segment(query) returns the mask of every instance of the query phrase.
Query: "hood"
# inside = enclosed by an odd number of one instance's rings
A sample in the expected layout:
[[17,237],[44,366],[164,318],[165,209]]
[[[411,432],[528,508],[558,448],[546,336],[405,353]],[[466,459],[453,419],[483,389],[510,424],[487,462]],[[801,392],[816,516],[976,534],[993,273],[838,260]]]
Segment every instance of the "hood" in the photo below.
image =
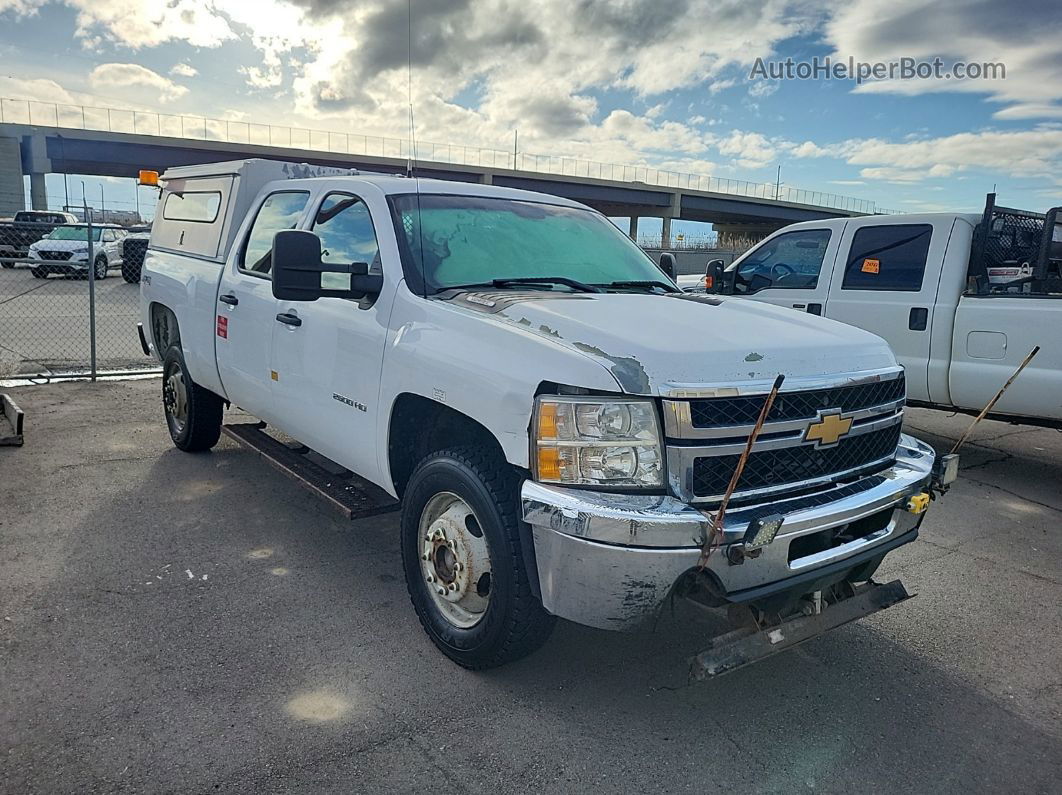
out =
[[[61,240],[41,239],[30,246],[36,250],[59,251],[76,251],[87,250],[88,246],[88,242],[79,240]],[[99,241],[94,241],[94,246],[99,247],[102,245]]]
[[633,394],[661,394],[675,386],[772,379],[780,373],[788,376],[816,376],[884,368],[896,365],[895,357],[884,340],[868,332],[829,319],[763,303],[730,298],[687,294],[655,295],[619,293],[589,294],[509,293],[507,292],[462,293],[450,303],[541,335],[595,359],[610,370],[624,391]]

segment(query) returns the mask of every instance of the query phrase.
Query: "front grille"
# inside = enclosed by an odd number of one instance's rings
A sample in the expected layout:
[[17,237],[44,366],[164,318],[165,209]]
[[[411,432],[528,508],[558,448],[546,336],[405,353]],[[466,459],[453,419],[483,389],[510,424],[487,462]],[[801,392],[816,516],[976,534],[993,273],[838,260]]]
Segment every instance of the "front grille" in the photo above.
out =
[[[899,377],[885,381],[815,390],[779,393],[766,420],[772,422],[815,418],[820,409],[838,409],[846,413],[903,399],[905,395],[905,381],[902,373]],[[756,395],[692,400],[690,406],[692,425],[696,428],[709,428],[733,425],[755,424],[765,400],[766,395]]]
[[[835,446],[818,449],[809,444],[751,453],[739,481],[736,492],[782,486],[825,477],[832,474],[855,469],[892,456],[897,447],[901,430],[900,422],[888,427],[844,439]],[[741,455],[736,454],[721,456],[703,456],[696,459],[693,466],[693,492],[695,497],[702,498],[722,495],[726,490]]]
[[42,250],[38,252],[42,259],[52,261],[69,261],[73,252],[67,251],[48,251]]

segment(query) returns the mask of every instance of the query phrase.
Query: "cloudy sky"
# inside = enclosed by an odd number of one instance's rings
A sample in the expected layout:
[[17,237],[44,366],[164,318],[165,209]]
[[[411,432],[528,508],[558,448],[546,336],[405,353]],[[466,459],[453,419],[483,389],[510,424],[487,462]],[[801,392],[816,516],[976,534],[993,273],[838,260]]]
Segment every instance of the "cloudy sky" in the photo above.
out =
[[[1054,0],[849,0],[840,4],[803,0],[412,0],[413,97],[418,139],[510,150],[518,128],[520,150],[627,164],[644,164],[705,175],[774,182],[778,165],[784,185],[874,199],[880,206],[905,210],[978,209],[994,184],[1004,205],[1038,207],[1062,203],[1062,4]],[[408,130],[406,0],[0,0],[0,96],[162,111],[403,138]],[[909,58],[1005,63],[1005,80],[777,81],[748,79],[756,58],[806,60],[816,56],[871,62]]]

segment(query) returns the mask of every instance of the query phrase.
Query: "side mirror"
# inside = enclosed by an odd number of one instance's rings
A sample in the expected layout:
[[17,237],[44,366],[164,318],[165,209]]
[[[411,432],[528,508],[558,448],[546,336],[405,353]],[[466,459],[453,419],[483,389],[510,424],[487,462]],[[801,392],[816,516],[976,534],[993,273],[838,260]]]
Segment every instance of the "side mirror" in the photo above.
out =
[[676,269],[675,271],[676,264],[674,254],[667,252],[662,252],[659,257],[659,267],[666,275],[672,279],[675,279]]
[[723,278],[725,267],[724,263],[722,259],[713,259],[707,263],[705,272],[704,283],[706,292],[713,293],[723,292]]
[[283,230],[276,233],[273,240],[271,273],[273,296],[281,300],[298,301],[313,301],[323,297],[335,297],[347,299],[362,299],[369,295],[376,295],[382,290],[383,278],[381,274],[368,274],[368,263],[335,264],[322,262],[321,239],[312,232],[301,230]]

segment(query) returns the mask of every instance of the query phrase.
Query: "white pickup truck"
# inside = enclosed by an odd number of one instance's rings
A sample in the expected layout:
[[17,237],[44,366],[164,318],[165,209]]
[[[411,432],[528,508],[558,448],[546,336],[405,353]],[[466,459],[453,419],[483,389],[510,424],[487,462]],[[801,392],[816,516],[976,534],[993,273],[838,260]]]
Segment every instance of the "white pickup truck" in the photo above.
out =
[[[254,159],[167,171],[143,269],[141,342],[163,365],[163,401],[170,434],[179,449],[200,452],[218,443],[226,404],[237,405],[295,441],[282,445],[256,424],[223,427],[338,503],[344,498],[289,458],[311,452],[351,471],[351,489],[382,509],[402,504],[400,542],[409,594],[426,632],[446,656],[471,669],[497,665],[528,653],[544,641],[557,616],[595,627],[629,629],[654,617],[671,597],[713,608],[738,605],[749,624],[701,659],[700,675],[719,673],[906,598],[901,584],[876,585],[869,579],[887,552],[915,539],[931,490],[949,479],[927,445],[901,434],[905,388],[902,370],[882,339],[831,321],[739,300],[687,295],[602,215],[570,200],[487,185],[347,172]],[[777,376],[785,379],[715,533],[713,521]]]
[[[905,369],[909,404],[979,413],[1037,345],[1041,350],[998,402],[990,418],[1062,427],[1062,218],[1056,209],[1043,214],[996,206],[993,193],[983,214],[934,213],[841,218],[795,224],[777,231],[722,270],[719,263],[708,263],[716,273],[710,292],[732,294],[829,317],[885,337]],[[704,277],[679,277],[680,285],[703,292]]]

